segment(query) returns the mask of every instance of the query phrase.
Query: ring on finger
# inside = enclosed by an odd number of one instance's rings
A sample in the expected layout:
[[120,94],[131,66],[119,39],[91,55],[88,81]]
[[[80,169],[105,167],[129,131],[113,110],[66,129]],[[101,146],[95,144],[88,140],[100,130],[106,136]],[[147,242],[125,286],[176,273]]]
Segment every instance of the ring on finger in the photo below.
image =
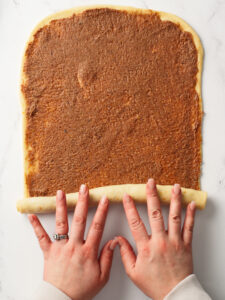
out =
[[69,235],[67,234],[62,234],[64,235],[60,234],[54,234],[53,237],[54,240],[59,241],[65,239],[69,239]]

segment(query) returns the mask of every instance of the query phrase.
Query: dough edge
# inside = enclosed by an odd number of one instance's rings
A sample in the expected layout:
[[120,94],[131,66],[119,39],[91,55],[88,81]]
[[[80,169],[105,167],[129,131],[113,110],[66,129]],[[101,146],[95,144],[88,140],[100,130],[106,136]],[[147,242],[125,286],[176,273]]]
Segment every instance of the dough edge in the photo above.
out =
[[[106,186],[95,188],[89,190],[89,204],[93,206],[97,205],[102,196],[106,195],[110,202],[114,203],[118,203],[122,202],[123,195],[127,193],[133,198],[136,203],[146,203],[146,184],[125,184],[123,185],[116,185]],[[22,213],[47,213],[54,212],[56,208],[56,196],[50,196],[48,197],[37,197],[25,198],[17,202],[17,210]],[[182,204],[185,206],[194,201],[198,209],[204,209],[206,204],[207,198],[207,193],[203,191],[199,191],[192,189],[182,188]],[[158,193],[161,203],[165,204],[169,204],[170,202],[172,187],[174,186],[168,185],[157,185],[157,189]],[[67,206],[68,210],[74,209],[78,199],[78,192],[74,193],[70,193],[66,195],[67,202]]]
[[[199,37],[192,27],[181,18],[173,14],[149,9],[143,9],[134,7],[107,5],[92,5],[90,6],[85,6],[77,7],[55,13],[48,16],[38,23],[31,33],[25,47],[24,54],[22,59],[21,74],[21,79],[20,86],[25,83],[26,79],[23,71],[23,67],[26,59],[25,54],[27,48],[29,44],[33,39],[36,32],[41,28],[49,24],[52,20],[70,17],[74,14],[79,14],[89,9],[104,8],[109,8],[117,10],[126,11],[130,13],[139,13],[146,14],[156,12],[160,15],[161,20],[165,21],[166,20],[179,24],[183,30],[191,33],[198,53],[198,72],[196,76],[197,80],[195,89],[199,97],[199,101],[200,111],[203,112],[202,105],[201,85],[202,75],[203,52],[203,48]],[[26,116],[25,115],[26,108],[24,96],[20,88],[20,94],[23,119],[22,117],[23,139],[24,165],[24,194],[26,198],[17,202],[17,207],[18,211],[23,210],[23,208],[36,212],[40,210],[40,212],[50,212],[55,211],[53,197],[35,197],[29,198],[29,193],[25,178],[29,174],[31,169],[26,159],[28,150],[25,143]],[[119,192],[118,187],[121,186],[126,186],[126,191],[131,194],[127,188],[134,188],[140,185],[134,184],[127,184],[125,185],[118,185],[102,187],[95,189],[105,189],[113,194],[111,202],[116,202],[120,201],[116,197],[115,193]],[[192,190],[190,197],[191,196],[201,195],[198,193],[206,193],[204,192],[181,188],[186,191],[188,196]],[[70,201],[76,193],[67,194],[67,201],[70,207]],[[170,186],[164,186],[161,192],[167,194]],[[140,196],[140,201],[138,195],[135,194],[138,202],[144,202],[142,193]],[[142,190],[137,188],[137,191],[144,193]],[[36,202],[40,200],[40,205]],[[201,149],[201,157],[202,155],[202,147]],[[205,195],[205,203],[207,197]],[[164,202],[168,203],[168,199]]]

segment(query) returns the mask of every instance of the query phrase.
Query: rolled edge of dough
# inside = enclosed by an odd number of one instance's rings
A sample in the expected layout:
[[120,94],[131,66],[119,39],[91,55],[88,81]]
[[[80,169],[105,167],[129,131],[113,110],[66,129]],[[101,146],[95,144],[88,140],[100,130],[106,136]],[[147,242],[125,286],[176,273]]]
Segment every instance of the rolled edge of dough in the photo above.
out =
[[[123,185],[116,185],[106,186],[94,188],[89,190],[89,196],[90,200],[89,202],[91,206],[97,205],[102,196],[106,195],[110,202],[115,203],[121,203],[124,193],[128,193],[132,197],[136,203],[146,203],[146,184],[125,184]],[[56,197],[54,196],[46,197],[37,197],[25,198],[21,200],[17,201],[17,210],[21,213],[48,213],[55,212],[56,206]],[[182,188],[182,204],[186,206],[189,203],[193,201],[196,203],[196,208],[200,209],[204,209],[206,205],[207,197],[207,193],[204,191],[200,191],[192,189]],[[157,185],[158,194],[162,204],[170,204],[171,192],[173,186],[169,185]],[[78,192],[74,193],[70,193],[66,195],[67,202],[67,206],[68,210],[72,210],[75,206],[77,202],[78,198]]]

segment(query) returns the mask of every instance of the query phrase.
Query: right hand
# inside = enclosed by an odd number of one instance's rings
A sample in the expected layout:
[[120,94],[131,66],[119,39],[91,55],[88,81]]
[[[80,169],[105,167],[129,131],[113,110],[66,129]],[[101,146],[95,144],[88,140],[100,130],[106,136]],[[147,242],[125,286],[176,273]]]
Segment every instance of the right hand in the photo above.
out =
[[165,230],[164,223],[156,187],[154,180],[150,179],[146,186],[148,212],[150,225],[152,232],[150,237],[140,217],[133,201],[129,195],[125,195],[123,199],[123,203],[129,226],[137,246],[138,255],[136,256],[129,242],[123,237],[116,237],[120,247],[120,251],[123,263],[126,271],[131,280],[148,296],[156,300],[161,300],[181,281],[193,272],[192,253],[192,234],[194,222],[195,208],[195,202],[188,204],[183,229],[181,232],[181,192],[180,185],[175,185],[172,192],[169,217],[168,232]]

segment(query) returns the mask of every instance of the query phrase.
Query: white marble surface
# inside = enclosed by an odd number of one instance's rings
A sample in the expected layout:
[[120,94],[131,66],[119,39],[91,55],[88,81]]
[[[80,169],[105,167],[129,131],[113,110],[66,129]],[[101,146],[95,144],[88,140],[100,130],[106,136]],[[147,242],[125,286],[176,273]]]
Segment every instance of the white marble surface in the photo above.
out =
[[[30,294],[42,277],[42,255],[26,216],[16,212],[15,204],[17,199],[21,197],[23,192],[23,177],[21,127],[21,114],[19,98],[19,77],[22,54],[28,36],[33,27],[44,17],[59,10],[65,9],[76,6],[100,3],[126,5],[161,10],[177,14],[193,26],[200,36],[204,47],[205,53],[203,77],[203,97],[205,114],[203,128],[203,175],[201,180],[202,188],[208,191],[209,199],[206,210],[197,213],[194,241],[194,253],[195,271],[204,286],[214,299],[225,299],[225,293],[225,257],[225,157],[225,42],[225,0],[136,0],[106,1],[38,0],[0,0],[0,155],[0,299],[20,300],[24,299]],[[137,300],[148,299],[126,277],[120,261],[118,250],[116,251],[110,282],[96,298],[97,300],[110,299]],[[133,243],[121,206],[110,207],[109,215],[103,239],[105,241],[120,233],[126,235]],[[50,235],[54,232],[54,216],[41,216],[42,221]],[[139,209],[147,225],[147,219],[146,210],[142,205]],[[95,211],[91,210],[89,216],[88,225]],[[163,213],[167,213],[166,207]]]

